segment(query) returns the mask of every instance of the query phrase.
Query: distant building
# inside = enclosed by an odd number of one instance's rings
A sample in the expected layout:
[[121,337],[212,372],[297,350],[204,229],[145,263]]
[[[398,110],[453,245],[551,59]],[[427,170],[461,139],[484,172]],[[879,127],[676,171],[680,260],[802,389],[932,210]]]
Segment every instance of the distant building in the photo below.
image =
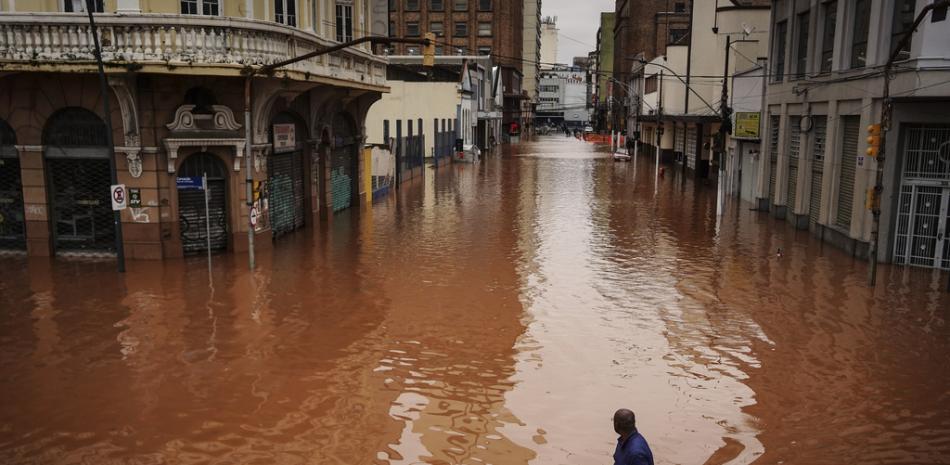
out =
[[564,67],[558,69],[542,70],[539,91],[539,104],[537,109],[536,124],[558,126],[564,125],[575,128],[582,127],[588,123],[590,119],[588,108],[588,91],[589,87],[586,70],[580,68]]
[[608,131],[612,129],[608,122],[612,120],[609,118],[610,106],[615,103],[614,98],[613,72],[614,52],[614,34],[615,12],[602,12],[600,16],[600,26],[597,32],[597,48],[592,55],[594,62],[593,66],[596,71],[592,74],[594,89],[592,124],[599,131]]
[[541,29],[541,69],[552,69],[558,62],[558,51],[559,31],[557,27],[557,17],[551,17],[550,16],[542,18]]
[[366,120],[367,142],[373,144],[388,144],[390,140],[413,136],[424,136],[423,150],[425,158],[450,154],[456,139],[462,139],[465,145],[477,145],[485,150],[491,140],[501,140],[502,100],[499,95],[500,84],[490,57],[462,56],[441,56],[436,58],[435,66],[430,69],[422,66],[422,56],[391,56],[388,77],[389,92],[368,111]]
[[541,0],[524,0],[523,55],[523,87],[529,98],[529,103],[532,108],[532,113],[527,120],[533,119],[533,109],[537,103],[540,65],[541,59]]
[[590,58],[591,57],[587,56],[577,57],[573,57],[572,64],[573,62],[573,67],[578,68],[585,70],[588,70],[590,66]]
[[[733,5],[732,0],[705,0],[701,2],[689,0],[616,0],[613,36],[614,55],[613,60],[613,77],[620,82],[627,83],[631,75],[631,69],[636,66],[638,57],[648,61],[665,53],[668,44],[685,45],[689,43],[690,16],[694,3],[718,3]],[[625,128],[627,119],[623,104],[611,112],[610,126],[617,129]],[[618,99],[621,104],[629,101],[625,86],[614,87],[613,97]]]
[[[390,35],[400,37],[422,37],[429,31],[438,36],[436,50],[437,55],[491,55],[494,63],[501,67],[505,107],[503,117],[509,135],[513,130],[519,134],[522,129],[531,119],[530,96],[525,93],[523,82],[525,63],[523,58],[524,46],[524,14],[526,3],[522,0],[403,0],[389,2]],[[396,45],[389,50],[392,55],[419,55],[422,47],[414,45]]]

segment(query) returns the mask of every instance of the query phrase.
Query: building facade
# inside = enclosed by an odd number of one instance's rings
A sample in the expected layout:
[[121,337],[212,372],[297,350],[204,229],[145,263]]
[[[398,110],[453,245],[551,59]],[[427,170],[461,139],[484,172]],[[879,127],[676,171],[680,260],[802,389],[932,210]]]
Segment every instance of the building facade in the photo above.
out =
[[541,0],[524,0],[524,9],[523,48],[522,56],[524,60],[523,65],[523,71],[524,89],[528,96],[530,105],[533,109],[537,104],[540,66],[541,58]]
[[543,18],[541,24],[541,41],[540,54],[541,68],[546,69],[552,69],[558,62],[558,53],[559,31],[557,27],[557,17],[548,16]]
[[589,83],[586,70],[578,67],[564,67],[564,68],[541,71],[541,80],[536,122],[540,125],[545,125],[555,127],[582,128],[588,124],[590,120],[588,105]]
[[[437,37],[436,54],[441,55],[491,55],[494,63],[501,68],[504,86],[504,104],[503,121],[506,128],[504,140],[510,140],[510,136],[518,136],[531,119],[530,101],[523,85],[525,63],[522,57],[524,49],[524,1],[480,0],[394,0],[389,2],[389,35],[399,37],[421,37],[432,31]],[[410,45],[396,45],[388,51],[394,55],[418,55],[421,50],[420,46]]]
[[[372,54],[368,46],[356,47],[306,60],[252,80],[249,128],[244,117],[245,71],[349,40],[371,31],[385,32],[385,23],[372,15],[378,5],[365,0],[333,0],[230,3],[215,1],[123,0],[96,3],[96,15],[108,82],[108,93],[102,96],[84,2],[9,2],[0,17],[0,192],[3,197],[0,248],[24,251],[31,255],[109,255],[117,252],[110,196],[109,122],[118,182],[128,187],[129,207],[120,213],[125,256],[134,259],[159,259],[207,252],[208,244],[215,251],[246,251],[248,230],[253,226],[258,246],[266,247],[286,234],[359,202],[359,157],[366,111],[386,91],[385,60]],[[186,181],[207,175],[210,208]],[[248,203],[246,181],[248,152],[251,158],[252,198]],[[112,112],[104,113],[103,98],[107,98]],[[251,147],[244,141],[250,130]]]
[[592,123],[595,130],[602,131],[608,131],[612,128],[608,125],[610,108],[609,104],[613,102],[613,82],[614,36],[615,12],[602,12],[600,16],[600,26],[597,32],[597,47],[592,56],[594,60],[592,77],[594,84],[592,106],[593,104]]
[[[718,4],[718,1],[695,2],[691,0],[617,0],[615,6],[613,29],[613,76],[616,81],[627,83],[631,80],[632,70],[638,66],[638,59],[649,60],[664,54],[668,44],[685,45],[690,41],[690,17],[694,2],[698,5]],[[626,86],[619,86],[613,96],[620,100],[619,111],[611,112],[611,128],[619,130],[625,130],[627,117],[624,103],[629,104],[631,100],[625,92]]]
[[759,203],[776,215],[862,258],[868,255],[873,216],[864,202],[875,183],[879,160],[867,155],[867,126],[881,121],[883,107],[884,67],[893,51],[897,62],[890,76],[891,116],[886,135],[878,261],[950,270],[950,115],[944,109],[950,98],[950,25],[944,12],[928,13],[907,45],[899,48],[900,39],[929,2],[922,0],[845,0],[829,1],[785,0],[773,2],[770,65],[764,137],[768,163],[762,163]]

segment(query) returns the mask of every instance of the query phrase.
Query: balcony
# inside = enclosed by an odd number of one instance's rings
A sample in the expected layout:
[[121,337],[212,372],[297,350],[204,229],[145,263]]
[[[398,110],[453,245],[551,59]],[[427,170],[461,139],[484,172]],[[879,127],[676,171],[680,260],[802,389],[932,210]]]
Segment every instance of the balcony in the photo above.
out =
[[[131,71],[155,73],[234,75],[238,76],[245,67],[271,64],[335,44],[308,31],[273,23],[239,18],[150,14],[96,14],[96,20],[102,42],[103,56],[107,69],[123,67]],[[91,71],[95,69],[92,38],[87,17],[83,14],[53,13],[0,13],[0,71]],[[329,82],[349,81],[363,87],[385,87],[385,59],[371,54],[366,48],[354,48],[304,61],[282,68],[288,78],[302,81]]]

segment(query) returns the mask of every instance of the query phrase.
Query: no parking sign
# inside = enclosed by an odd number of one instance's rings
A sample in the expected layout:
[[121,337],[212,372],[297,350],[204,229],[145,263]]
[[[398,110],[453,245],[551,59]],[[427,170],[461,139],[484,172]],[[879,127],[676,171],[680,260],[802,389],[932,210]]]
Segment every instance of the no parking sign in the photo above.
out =
[[112,185],[110,190],[111,194],[112,207],[113,211],[123,210],[127,208],[127,195],[126,186],[122,184]]

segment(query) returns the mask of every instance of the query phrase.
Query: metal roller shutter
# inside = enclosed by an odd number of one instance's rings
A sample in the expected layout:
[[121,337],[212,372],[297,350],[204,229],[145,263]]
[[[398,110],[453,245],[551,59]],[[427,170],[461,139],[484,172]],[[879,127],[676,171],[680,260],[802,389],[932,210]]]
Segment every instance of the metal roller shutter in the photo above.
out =
[[685,129],[674,125],[674,138],[675,144],[674,151],[681,154],[684,153],[685,147]]
[[59,158],[47,158],[46,167],[50,193],[51,217],[55,249],[65,251],[111,251],[115,249],[115,231],[110,196],[111,173],[109,161],[105,159]]
[[814,120],[812,144],[812,161],[811,165],[812,173],[810,189],[809,220],[811,224],[818,224],[820,215],[821,203],[821,196],[823,177],[823,169],[827,127],[827,116],[815,116]]
[[786,180],[788,193],[787,198],[787,207],[791,213],[795,213],[795,206],[797,191],[798,168],[799,164],[801,136],[801,116],[795,116],[790,118],[789,125],[789,141],[788,146],[789,150],[788,171]]
[[836,203],[837,207],[835,224],[843,229],[850,230],[853,207],[853,199],[854,181],[860,129],[860,116],[844,116],[842,120],[843,141],[838,180],[837,199]]
[[686,140],[685,142],[687,166],[691,169],[695,169],[696,163],[697,132],[695,126],[689,126],[686,131]]
[[[204,192],[200,190],[182,190],[178,192],[179,200],[179,220],[180,234],[182,241],[182,250],[185,255],[193,255],[205,253],[208,247],[208,224],[206,224],[206,216],[204,198]],[[227,232],[226,183],[224,179],[208,179],[209,196],[207,216],[210,220],[210,246],[212,251],[226,250],[228,242]]]
[[332,157],[331,177],[332,207],[334,212],[343,210],[349,208],[352,204],[354,193],[354,162],[355,154],[353,154],[355,147],[354,145],[346,145],[333,148]]
[[276,154],[269,157],[269,177],[268,184],[270,224],[275,237],[296,230],[304,225],[304,190],[303,173],[301,165],[301,151],[288,153]]
[[[20,250],[25,249],[25,222],[22,191],[21,172],[19,159],[10,139],[9,146],[4,138],[4,134],[0,133],[0,249],[9,249]],[[0,131],[4,130],[0,126]]]
[[770,205],[775,205],[775,197],[777,169],[777,162],[780,122],[780,116],[775,115],[770,116],[769,129],[770,133],[769,146],[769,157],[770,163],[768,195]]

